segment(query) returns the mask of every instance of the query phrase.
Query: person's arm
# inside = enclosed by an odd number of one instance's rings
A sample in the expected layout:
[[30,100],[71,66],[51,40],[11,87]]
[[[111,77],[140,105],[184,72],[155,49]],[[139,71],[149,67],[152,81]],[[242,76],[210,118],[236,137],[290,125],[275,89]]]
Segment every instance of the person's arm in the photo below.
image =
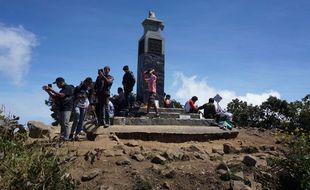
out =
[[50,96],[57,98],[58,97],[62,98],[66,95],[63,93],[59,93],[52,89],[53,88],[48,87],[47,86],[46,91]]
[[203,109],[205,109],[206,105],[206,104],[201,105],[203,106],[198,107],[198,110]]

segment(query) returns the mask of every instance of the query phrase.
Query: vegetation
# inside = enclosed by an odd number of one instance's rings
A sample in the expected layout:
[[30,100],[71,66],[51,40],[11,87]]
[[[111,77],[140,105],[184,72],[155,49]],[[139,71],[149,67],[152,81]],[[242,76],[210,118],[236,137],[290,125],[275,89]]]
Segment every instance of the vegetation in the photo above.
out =
[[276,137],[276,140],[283,143],[287,150],[284,158],[275,158],[271,160],[272,165],[277,174],[280,189],[301,189],[306,190],[310,189],[310,95],[306,95],[301,101],[289,102],[274,97],[270,97],[259,106],[249,105],[245,102],[235,99],[230,103],[228,105],[228,110],[234,114],[234,120],[239,126],[262,127],[269,129],[272,128],[278,128],[282,129],[282,133]]
[[286,129],[291,131],[297,128],[302,128],[308,132],[310,129],[310,94],[306,96],[300,101],[288,102],[271,96],[264,102],[259,106],[248,105],[247,102],[242,101],[235,99],[227,105],[227,110],[234,114],[234,122],[241,126],[272,128],[276,127],[277,128]]
[[10,128],[10,118],[7,117],[0,111],[0,120],[4,121],[0,127],[0,189],[75,189],[75,183],[66,172],[67,166],[61,163],[60,158],[55,152],[58,152],[50,145],[45,146],[38,144],[29,144],[27,141],[27,133],[8,133],[8,128]]

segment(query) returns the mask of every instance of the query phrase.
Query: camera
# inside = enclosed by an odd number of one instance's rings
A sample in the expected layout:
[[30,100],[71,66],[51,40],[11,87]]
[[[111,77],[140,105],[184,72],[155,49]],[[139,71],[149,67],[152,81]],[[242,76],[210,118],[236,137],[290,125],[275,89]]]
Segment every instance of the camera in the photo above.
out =
[[49,85],[45,85],[41,88],[44,90],[46,90],[48,88],[52,88],[52,84],[47,84]]

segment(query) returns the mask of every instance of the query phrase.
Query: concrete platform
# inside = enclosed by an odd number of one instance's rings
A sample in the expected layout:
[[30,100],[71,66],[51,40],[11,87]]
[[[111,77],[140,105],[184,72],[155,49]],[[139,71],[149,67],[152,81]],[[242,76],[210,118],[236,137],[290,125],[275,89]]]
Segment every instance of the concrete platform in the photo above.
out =
[[95,130],[94,135],[97,135],[110,133],[114,133],[121,139],[137,139],[147,141],[173,142],[177,143],[191,141],[206,141],[210,140],[223,139],[236,138],[239,133],[237,129],[229,130],[223,130],[218,127],[204,126],[177,126],[173,125],[169,126],[157,125],[149,125],[145,126],[137,125],[114,125],[107,128],[100,127]]

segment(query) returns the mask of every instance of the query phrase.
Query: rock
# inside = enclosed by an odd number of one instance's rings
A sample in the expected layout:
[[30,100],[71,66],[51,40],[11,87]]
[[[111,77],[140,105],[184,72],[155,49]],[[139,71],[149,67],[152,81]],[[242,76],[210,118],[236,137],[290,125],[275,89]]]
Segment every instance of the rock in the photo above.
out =
[[122,156],[124,154],[123,151],[124,150],[115,150],[114,152],[114,156]]
[[224,143],[223,146],[223,152],[226,154],[233,154],[237,153],[237,150],[232,144],[228,143]]
[[99,190],[113,190],[115,189],[111,186],[101,185],[99,188]]
[[230,179],[230,174],[227,170],[221,169],[217,170],[216,172],[220,175],[220,179],[224,181],[229,181]]
[[243,161],[237,160],[229,160],[228,162],[227,160],[227,165],[228,167],[231,171],[236,173],[237,172],[243,171],[244,165],[242,162]]
[[0,152],[0,160],[2,160],[3,159],[5,155],[4,152]]
[[182,158],[183,153],[179,151],[175,151],[171,149],[169,149],[165,151],[162,155],[162,156],[171,161],[176,160],[178,160]]
[[209,156],[211,161],[215,161],[219,160],[222,161],[223,160],[223,156],[218,154],[219,153],[213,153],[209,154]]
[[131,165],[131,161],[126,157],[123,157],[118,160],[116,162],[117,165]]
[[136,160],[140,162],[144,160],[146,158],[141,154],[136,154],[132,156],[132,159]]
[[131,147],[135,147],[139,146],[139,143],[136,141],[133,141],[125,143],[125,145]]
[[262,151],[275,151],[276,150],[275,146],[271,145],[262,145],[258,148]]
[[153,164],[151,168],[151,170],[158,174],[160,174],[162,170],[158,165]]
[[167,161],[166,158],[163,157],[159,155],[156,155],[151,161],[151,162],[156,164],[160,164],[164,165],[166,162]]
[[108,157],[114,157],[114,151],[109,150],[105,150],[104,153],[105,156]]
[[253,156],[249,155],[245,155],[242,162],[246,165],[249,166],[255,166],[257,162],[256,158]]
[[252,145],[248,146],[241,146],[241,152],[244,153],[250,154],[257,153],[259,152],[258,148],[254,146],[250,146]]
[[190,152],[197,152],[204,153],[204,151],[200,149],[200,148],[195,145],[192,145],[188,147],[187,148],[183,147],[180,149]]
[[243,181],[244,179],[244,175],[242,171],[239,172],[235,173],[234,172],[231,176],[231,179],[238,181]]
[[184,161],[190,161],[190,156],[188,154],[184,153],[183,155],[182,153],[181,160]]
[[51,126],[45,124],[41,122],[33,121],[29,121],[27,124],[29,131],[29,137],[34,138],[40,138],[49,137],[51,133]]
[[170,178],[171,179],[175,177],[177,173],[176,172],[174,169],[167,169],[165,170],[161,170],[161,175],[165,176],[166,178]]
[[194,154],[195,158],[203,160],[206,160],[208,158],[206,156],[198,152],[195,152]]
[[101,170],[97,168],[95,168],[91,170],[84,174],[81,178],[82,181],[88,181],[93,179],[101,173]]
[[236,190],[253,190],[248,186],[243,183],[244,182],[239,181],[233,181],[233,188],[231,189]]
[[111,134],[109,137],[113,140],[119,142],[120,142],[120,140],[117,136],[116,134]]
[[216,170],[218,170],[222,169],[228,171],[229,171],[229,169],[226,163],[225,162],[221,162],[217,167]]
[[216,153],[222,155],[223,156],[224,155],[224,151],[222,149],[216,148],[212,148],[212,153]]
[[166,189],[170,189],[170,184],[169,186],[168,182],[163,182],[165,183],[161,186]]

